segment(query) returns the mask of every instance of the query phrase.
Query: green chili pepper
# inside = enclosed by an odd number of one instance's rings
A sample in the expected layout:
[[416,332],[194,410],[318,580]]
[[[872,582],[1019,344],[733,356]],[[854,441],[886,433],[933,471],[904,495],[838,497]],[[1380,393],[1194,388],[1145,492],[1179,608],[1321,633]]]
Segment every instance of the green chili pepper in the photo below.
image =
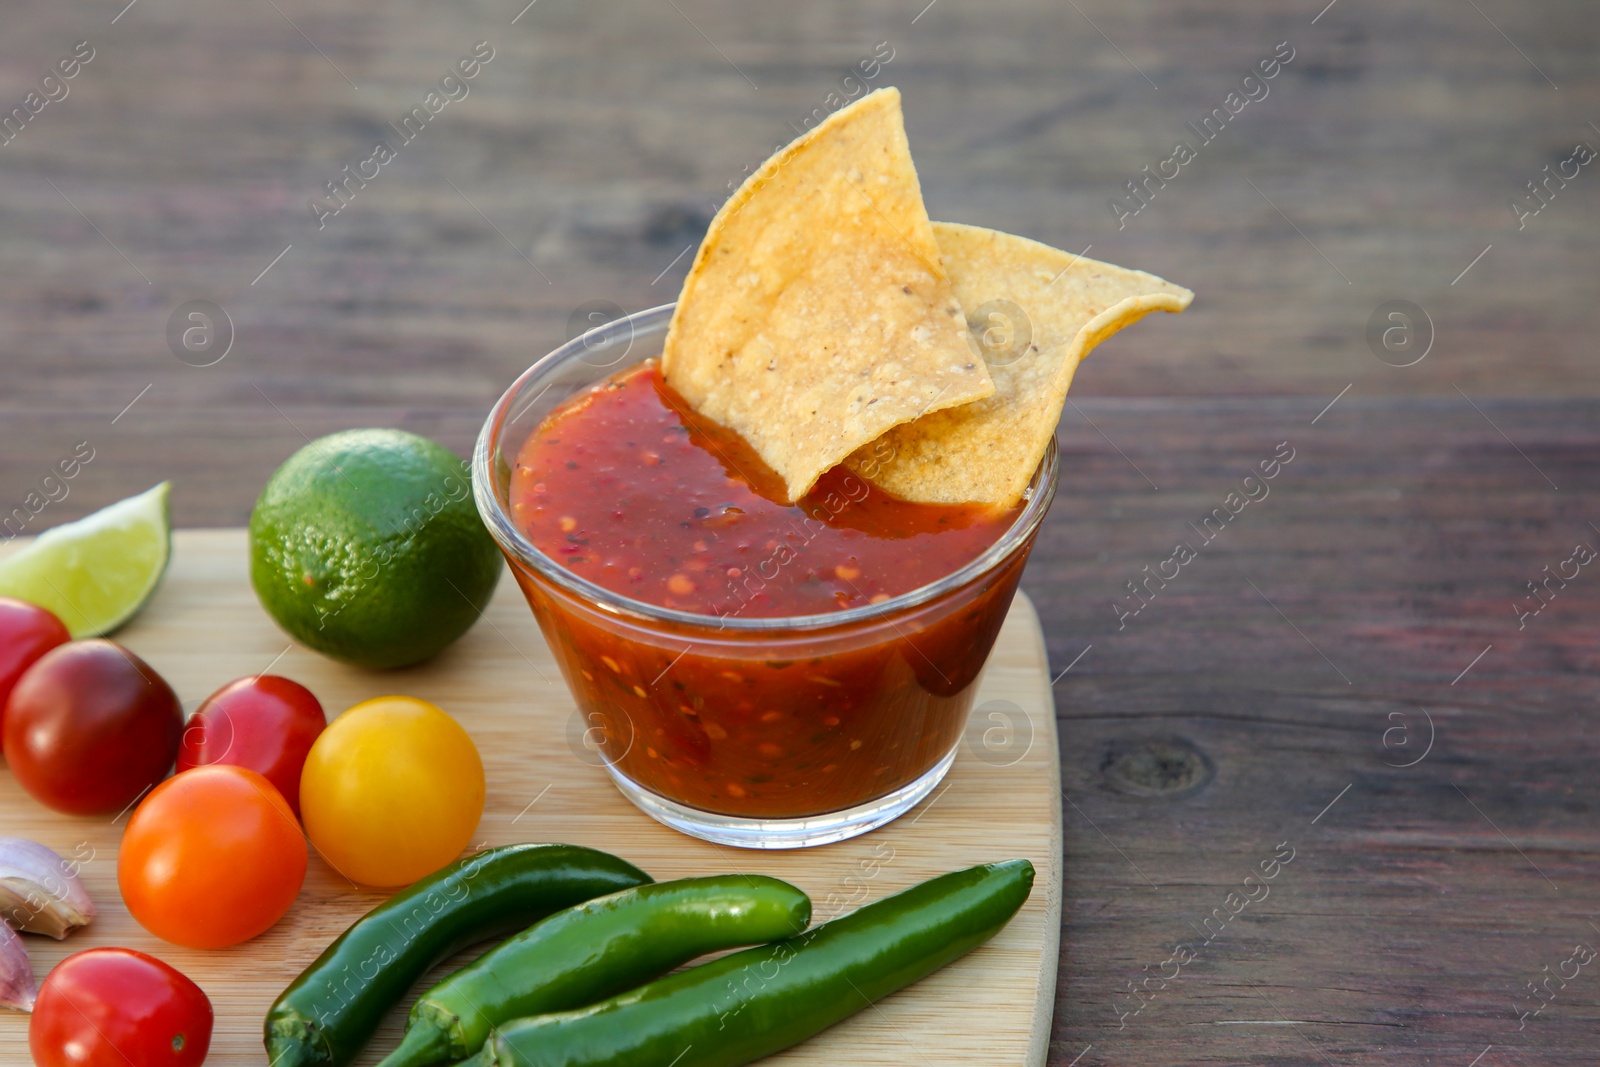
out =
[[653,881],[647,874],[619,858],[589,848],[558,844],[523,844],[490,849],[451,864],[379,905],[340,936],[276,999],[265,1020],[265,1044],[272,1067],[344,1067],[356,1056],[383,1016],[428,969],[465,946],[517,929],[545,916],[588,899]]
[[803,892],[788,883],[764,876],[729,875],[686,879],[637,887],[585,902],[545,919],[429,989],[412,1008],[404,1041],[379,1067],[415,1067],[464,1059],[480,1049],[494,1026],[521,1017],[581,1007],[637,986],[702,955],[732,947],[773,941],[803,932],[810,920],[811,902]]
[[1027,860],[1013,860],[945,874],[776,944],[744,950],[669,976],[582,1009],[525,1018],[496,1028],[479,1054],[458,1067],[658,1067],[678,1063],[700,1067],[737,1067],[798,1043],[967,953],[1001,930],[1029,896],[1035,871]]

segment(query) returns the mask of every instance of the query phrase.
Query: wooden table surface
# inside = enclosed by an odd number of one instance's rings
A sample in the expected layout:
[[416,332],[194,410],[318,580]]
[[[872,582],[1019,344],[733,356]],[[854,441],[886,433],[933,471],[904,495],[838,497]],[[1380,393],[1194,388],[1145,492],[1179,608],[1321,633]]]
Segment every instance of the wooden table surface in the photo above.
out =
[[[726,186],[799,129],[860,60],[892,54],[872,83],[900,85],[929,209],[934,217],[1000,227],[1183,282],[1199,294],[1183,317],[1158,316],[1104,345],[1081,371],[1061,428],[1063,484],[1024,582],[1045,621],[1061,732],[1068,877],[1051,1064],[1593,1064],[1600,1042],[1598,811],[1600,572],[1582,563],[1600,543],[1597,175],[1574,146],[1600,146],[1599,19],[1581,0],[1253,1],[965,0],[812,3],[340,0],[16,0],[0,12],[0,108],[16,107],[80,40],[94,55],[0,152],[0,515],[55,495],[23,529],[29,534],[170,477],[180,526],[241,524],[268,472],[310,436],[359,425],[401,425],[466,451],[491,400],[589,311],[666,303]],[[481,73],[321,229],[308,205],[482,40],[494,51]],[[222,306],[236,335],[224,359],[176,358],[166,336],[176,308],[197,299]],[[1208,142],[1192,130],[1263,57],[1294,55]],[[1135,215],[1110,202],[1182,140],[1197,152]],[[1160,570],[1183,540],[1196,556],[1135,601],[1125,585]],[[1255,499],[1207,542],[1200,519],[1254,485]],[[1389,301],[1410,301],[1415,334],[1380,340]],[[1266,489],[1242,479],[1262,460],[1293,452]],[[68,484],[43,482],[73,452],[93,457]]]

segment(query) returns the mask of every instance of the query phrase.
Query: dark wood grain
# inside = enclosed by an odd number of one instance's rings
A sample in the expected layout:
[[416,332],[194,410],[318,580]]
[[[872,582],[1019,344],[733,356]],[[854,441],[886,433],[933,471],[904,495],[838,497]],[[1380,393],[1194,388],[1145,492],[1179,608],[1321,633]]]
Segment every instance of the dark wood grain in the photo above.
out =
[[[1184,317],[1161,316],[1106,344],[1082,369],[1062,425],[1063,487],[1026,576],[1057,668],[1069,861],[1052,1064],[1322,1063],[1591,1064],[1600,1043],[1600,974],[1587,967],[1519,1030],[1527,983],[1599,939],[1595,831],[1600,575],[1586,567],[1522,630],[1512,604],[1581,540],[1600,548],[1600,362],[1595,361],[1598,175],[1587,166],[1521,227],[1508,202],[1582,140],[1600,146],[1594,10],[1578,0],[1301,4],[974,0],[746,5],[724,0],[602,4],[520,3],[237,2],[11,3],[0,17],[0,103],[9,110],[79,39],[97,55],[0,155],[0,511],[19,505],[56,462],[86,440],[96,456],[28,533],[170,476],[180,525],[240,524],[267,474],[308,437],[355,425],[401,425],[466,451],[491,400],[593,300],[631,310],[671,300],[714,204],[883,40],[895,53],[877,82],[900,85],[926,197],[935,217],[1000,227],[1173,278],[1199,293]],[[464,100],[451,104],[321,231],[306,204],[481,39],[496,50]],[[1296,52],[1280,75],[1121,230],[1108,203],[1283,40]],[[1295,459],[1122,630],[1113,602],[1158,565],[1282,441]],[[238,334],[222,363],[192,368],[167,351],[167,316],[192,298],[222,304]],[[1436,335],[1426,360],[1405,369],[1379,362],[1364,339],[1369,315],[1389,299],[1421,305]],[[1117,785],[1117,760],[1157,743],[1196,755],[1205,783],[1178,795]],[[1282,841],[1295,859],[1207,945],[1196,929]],[[1118,991],[1153,974],[1187,941],[1198,953],[1141,1011]]]

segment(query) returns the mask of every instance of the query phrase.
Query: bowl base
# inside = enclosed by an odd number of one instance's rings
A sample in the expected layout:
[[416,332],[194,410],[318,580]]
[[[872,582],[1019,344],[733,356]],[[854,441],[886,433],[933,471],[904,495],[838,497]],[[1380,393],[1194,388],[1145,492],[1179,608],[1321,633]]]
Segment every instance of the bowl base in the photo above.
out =
[[661,823],[691,836],[719,844],[752,849],[786,849],[812,847],[841,841],[863,834],[898,818],[931,793],[947,773],[957,754],[954,749],[922,776],[892,792],[856,807],[814,816],[783,819],[744,818],[695,809],[663,797],[638,784],[611,765],[606,765],[616,786],[635,806]]

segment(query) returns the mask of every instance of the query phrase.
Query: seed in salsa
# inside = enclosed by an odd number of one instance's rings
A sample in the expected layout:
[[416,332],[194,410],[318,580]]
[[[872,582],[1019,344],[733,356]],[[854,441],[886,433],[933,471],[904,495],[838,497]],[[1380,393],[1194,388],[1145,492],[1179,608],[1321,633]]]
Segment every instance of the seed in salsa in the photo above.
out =
[[825,473],[813,490],[792,506],[784,501],[783,482],[739,435],[699,415],[663,381],[657,360],[648,360],[606,380],[558,408],[523,444],[508,492],[513,521],[539,550],[577,574],[609,590],[659,606],[705,615],[759,617],[813,615],[879,603],[937,580],[970,562],[995,543],[1016,518],[1019,508],[911,503],[890,496],[842,466]]

